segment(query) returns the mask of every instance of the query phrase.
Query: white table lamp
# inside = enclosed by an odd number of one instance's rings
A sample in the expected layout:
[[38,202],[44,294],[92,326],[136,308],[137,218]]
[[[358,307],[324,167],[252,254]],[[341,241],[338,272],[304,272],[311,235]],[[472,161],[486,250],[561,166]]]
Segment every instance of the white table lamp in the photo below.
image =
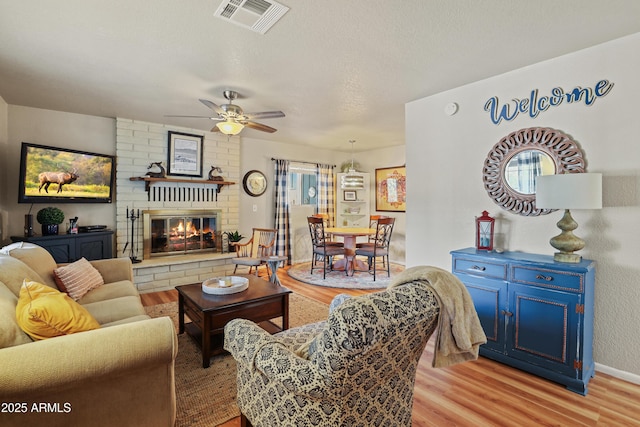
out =
[[572,173],[570,174],[562,174],[538,176],[536,182],[536,207],[540,209],[564,209],[565,213],[557,225],[562,232],[558,235],[550,239],[550,245],[560,251],[554,254],[555,261],[570,263],[578,263],[581,259],[581,255],[573,253],[584,248],[586,242],[572,233],[579,226],[571,216],[570,209],[602,209],[602,175],[598,173]]

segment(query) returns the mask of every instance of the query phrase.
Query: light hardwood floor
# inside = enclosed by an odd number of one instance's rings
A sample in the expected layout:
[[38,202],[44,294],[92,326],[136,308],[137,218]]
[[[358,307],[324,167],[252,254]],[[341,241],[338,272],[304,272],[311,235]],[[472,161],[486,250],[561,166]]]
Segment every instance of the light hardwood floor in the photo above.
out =
[[[599,372],[590,382],[588,396],[582,396],[567,390],[563,386],[481,357],[478,361],[470,362],[443,369],[431,368],[434,338],[429,342],[419,363],[414,393],[413,426],[459,426],[463,427],[496,426],[640,426],[640,385],[629,383]],[[338,293],[360,295],[371,291],[329,288],[310,285],[295,281],[281,269],[278,275],[283,285],[294,292],[327,304]],[[153,305],[177,300],[177,291],[142,294],[143,305]],[[239,427],[241,422],[238,418],[225,423],[221,427]]]

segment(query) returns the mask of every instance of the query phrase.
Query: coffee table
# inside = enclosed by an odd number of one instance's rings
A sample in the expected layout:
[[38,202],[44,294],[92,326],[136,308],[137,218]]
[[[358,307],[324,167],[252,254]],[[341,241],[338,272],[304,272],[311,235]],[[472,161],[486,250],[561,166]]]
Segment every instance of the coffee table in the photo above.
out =
[[[225,325],[230,321],[237,318],[244,318],[257,323],[266,330],[272,334],[289,328],[289,295],[291,291],[286,288],[262,279],[253,275],[236,275],[249,279],[248,289],[234,294],[224,295],[213,295],[202,292],[202,283],[177,286],[179,301],[179,334],[186,332],[194,338],[201,348],[203,369],[209,367],[211,357],[224,352],[223,345],[223,334]],[[270,320],[282,317],[282,328]],[[185,323],[185,314],[191,319],[191,323]]]

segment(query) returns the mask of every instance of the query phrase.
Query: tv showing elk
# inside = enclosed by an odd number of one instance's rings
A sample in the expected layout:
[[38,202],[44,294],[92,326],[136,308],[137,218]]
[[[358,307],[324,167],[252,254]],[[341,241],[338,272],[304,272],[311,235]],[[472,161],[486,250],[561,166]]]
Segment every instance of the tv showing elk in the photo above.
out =
[[22,147],[19,201],[25,203],[54,202],[111,202],[114,176],[114,156],[33,144],[23,143]]
[[44,186],[44,189],[47,194],[49,186],[53,183],[58,184],[58,188],[57,193],[61,192],[64,184],[69,184],[77,180],[79,176],[75,173],[78,171],[74,168],[73,172],[43,172],[38,175],[39,183],[38,191],[39,193]]

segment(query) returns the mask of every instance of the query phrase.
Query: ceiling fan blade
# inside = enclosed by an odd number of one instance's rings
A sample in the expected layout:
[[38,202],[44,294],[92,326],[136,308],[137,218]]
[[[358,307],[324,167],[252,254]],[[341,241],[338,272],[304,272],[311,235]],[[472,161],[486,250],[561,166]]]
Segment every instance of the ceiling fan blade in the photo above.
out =
[[215,126],[209,131],[212,132],[220,132],[220,129],[216,126]]
[[276,118],[285,117],[285,114],[281,111],[264,111],[266,112],[247,113],[243,114],[249,119],[263,119]]
[[206,116],[202,116],[184,115],[165,115],[164,117],[183,118],[204,118],[214,120],[223,120],[223,119],[215,117]]
[[218,114],[223,114],[224,112],[221,107],[214,103],[208,100],[203,99],[199,99],[199,101],[209,108],[214,111]]
[[276,132],[278,130],[274,128],[260,123],[259,123],[247,121],[248,122],[242,122],[245,126],[253,129],[265,132],[272,133]]

